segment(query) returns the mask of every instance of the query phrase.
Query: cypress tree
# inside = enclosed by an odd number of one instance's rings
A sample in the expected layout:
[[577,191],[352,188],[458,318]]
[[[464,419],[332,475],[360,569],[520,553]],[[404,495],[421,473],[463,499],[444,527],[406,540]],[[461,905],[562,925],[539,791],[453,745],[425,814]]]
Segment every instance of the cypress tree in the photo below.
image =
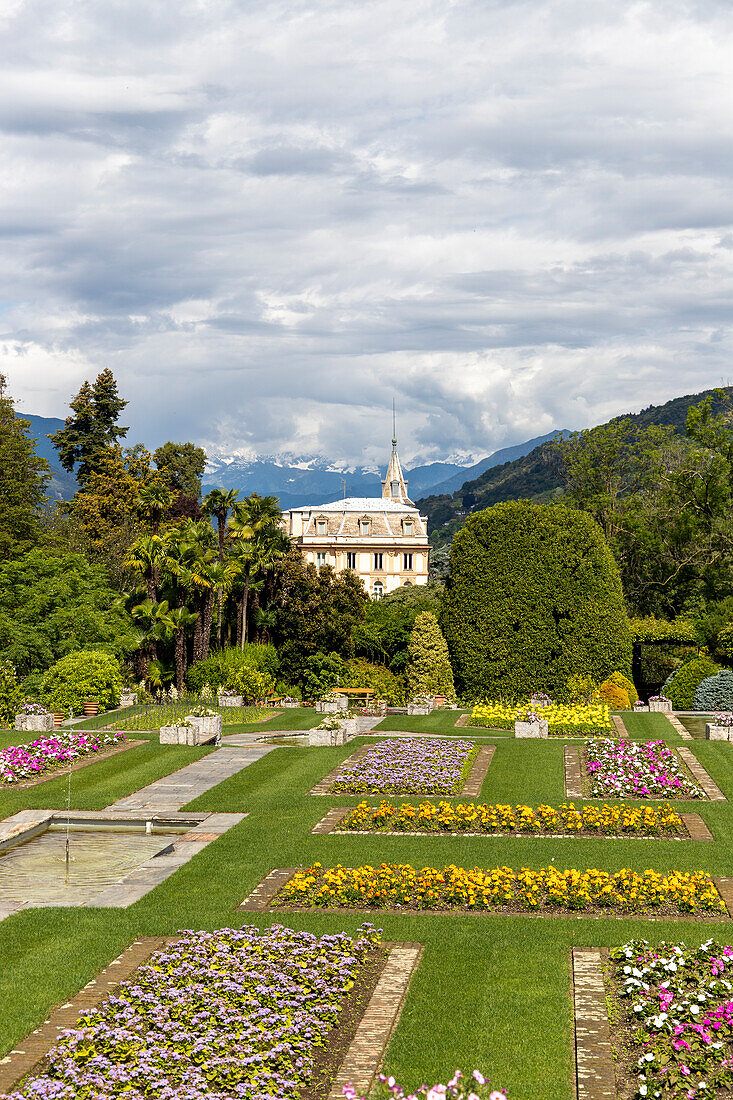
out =
[[41,514],[46,499],[45,492],[49,476],[48,463],[35,453],[34,440],[29,436],[30,422],[16,416],[12,400],[5,394],[6,378],[0,373],[0,560],[9,560],[20,556],[35,546],[41,537]]
[[77,479],[82,487],[86,485],[93,471],[96,457],[101,452],[115,447],[118,440],[125,437],[129,428],[117,426],[117,421],[127,402],[119,397],[116,381],[110,369],[106,368],[97,377],[94,383],[84,382],[75,398],[70,403],[72,415],[66,418],[65,426],[49,436],[59,453],[61,465],[70,472],[74,472],[74,468],[78,463]]
[[435,616],[429,612],[422,612],[416,617],[408,646],[408,661],[406,669],[406,680],[409,699],[419,695],[428,695],[442,694],[451,699],[455,696],[453,675],[449,658],[448,648]]

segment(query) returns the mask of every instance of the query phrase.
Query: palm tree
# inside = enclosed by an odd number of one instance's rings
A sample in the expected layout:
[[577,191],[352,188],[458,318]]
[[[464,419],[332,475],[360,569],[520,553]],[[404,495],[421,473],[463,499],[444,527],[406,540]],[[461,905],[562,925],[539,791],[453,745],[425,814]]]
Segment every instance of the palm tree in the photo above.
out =
[[193,613],[184,607],[178,607],[170,610],[170,617],[172,621],[173,634],[175,645],[176,688],[180,695],[184,690],[184,680],[187,666],[185,637],[187,629],[199,619],[198,613]]
[[158,536],[161,520],[170,508],[174,495],[166,484],[155,480],[142,487],[135,501],[138,510],[144,517],[150,521],[154,535]]
[[[217,647],[221,648],[223,605],[224,596],[229,590],[237,574],[236,566],[230,561],[225,562],[215,561],[209,566],[209,576],[213,593],[218,597]],[[208,633],[205,622],[203,631],[205,644],[203,648],[207,651],[206,640],[209,636],[211,623],[209,619],[209,626]]]
[[229,513],[235,506],[238,499],[238,490],[213,489],[203,498],[201,506],[204,514],[210,517],[214,516],[217,521],[219,548],[219,559],[220,565],[224,560],[224,544],[226,524]]
[[282,514],[276,497],[271,495],[262,497],[254,493],[235,506],[234,511],[228,522],[233,538],[237,544],[236,557],[243,580],[243,592],[240,604],[239,614],[241,634],[238,626],[238,643],[243,649],[247,641],[250,580],[253,565],[257,567],[266,537],[278,530]]
[[148,598],[132,608],[130,612],[131,616],[138,626],[140,633],[140,647],[137,660],[137,674],[140,679],[147,679],[150,663],[158,660],[158,645],[168,640],[173,630],[173,623],[171,618],[167,601],[155,602]]
[[166,561],[166,545],[158,534],[139,538],[129,549],[124,563],[125,567],[141,575],[145,582],[148,599],[152,602],[157,602],[161,571]]

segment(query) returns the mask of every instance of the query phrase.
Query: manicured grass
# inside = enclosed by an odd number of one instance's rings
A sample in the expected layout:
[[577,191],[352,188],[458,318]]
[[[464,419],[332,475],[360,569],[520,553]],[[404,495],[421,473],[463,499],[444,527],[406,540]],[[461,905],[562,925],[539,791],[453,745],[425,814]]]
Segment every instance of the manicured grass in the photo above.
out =
[[[311,797],[306,791],[367,739],[337,749],[278,748],[189,805],[189,810],[249,811],[249,816],[129,910],[55,909],[23,911],[0,923],[0,1057],[38,1023],[52,1004],[65,1001],[139,934],[168,934],[178,929],[281,923],[319,933],[356,929],[363,919],[361,914],[290,913],[283,910],[250,915],[236,911],[237,904],[273,867],[303,865],[319,860],[325,865],[400,862],[437,866],[546,866],[618,868],[704,870],[712,874],[733,874],[733,803],[695,803],[716,837],[712,844],[666,840],[579,840],[311,835],[310,831],[330,805],[356,805],[359,796]],[[698,944],[712,936],[732,943],[733,923],[571,918],[493,917],[460,914],[411,916],[376,912],[372,919],[389,940],[421,941],[426,948],[386,1058],[386,1068],[408,1087],[445,1079],[455,1068],[484,1070],[496,1084],[508,1087],[514,1100],[572,1100],[572,1022],[569,967],[571,945],[616,945],[631,938],[679,939]],[[510,738],[499,741],[480,796],[490,802],[558,803],[564,801],[562,741],[516,741]],[[74,773],[73,804],[96,807],[130,790],[130,758],[139,755],[140,772],[170,765],[175,752],[188,762],[203,750],[150,745]],[[689,745],[729,799],[733,799],[733,747],[723,743],[696,742]],[[14,792],[12,809],[2,802],[3,814],[25,806],[63,805],[64,782],[61,778],[25,792]],[[639,735],[657,737],[658,716],[635,715]]]
[[229,726],[225,730],[225,736],[243,733],[257,733],[261,731],[263,736],[267,736],[271,732],[298,730],[306,730],[318,725],[324,716],[316,713],[314,708],[304,707],[282,710],[271,714],[264,710],[262,720]]
[[396,731],[442,734],[459,732],[465,735],[465,731],[460,727],[456,730],[455,723],[464,711],[458,711],[438,709],[426,716],[388,715],[375,727],[379,732]]

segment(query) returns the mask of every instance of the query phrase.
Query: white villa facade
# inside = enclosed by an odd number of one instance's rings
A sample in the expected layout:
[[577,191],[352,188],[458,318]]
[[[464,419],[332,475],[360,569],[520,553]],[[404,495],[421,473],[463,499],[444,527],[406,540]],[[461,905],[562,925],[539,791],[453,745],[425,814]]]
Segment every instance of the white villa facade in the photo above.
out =
[[376,600],[404,585],[425,585],[428,581],[429,549],[426,520],[409,498],[397,451],[397,442],[394,438],[386,477],[382,482],[382,496],[371,498],[347,498],[319,506],[292,509],[283,513],[283,523],[286,531],[311,563],[319,567],[330,564],[337,572],[350,568],[360,577],[368,594]]

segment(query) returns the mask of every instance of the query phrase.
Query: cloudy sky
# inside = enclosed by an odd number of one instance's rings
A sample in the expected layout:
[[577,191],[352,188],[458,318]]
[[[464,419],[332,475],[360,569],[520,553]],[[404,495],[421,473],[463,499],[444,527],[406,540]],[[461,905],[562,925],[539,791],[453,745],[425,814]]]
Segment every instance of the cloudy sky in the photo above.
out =
[[733,8],[722,0],[608,0],[207,0],[1,0],[0,364],[23,411],[62,416],[81,382],[109,364],[129,402],[130,440],[190,439],[240,453],[318,454],[355,461],[384,457],[393,395],[398,405],[401,451],[409,460],[473,457],[558,427],[580,427],[732,379],[733,209]]

